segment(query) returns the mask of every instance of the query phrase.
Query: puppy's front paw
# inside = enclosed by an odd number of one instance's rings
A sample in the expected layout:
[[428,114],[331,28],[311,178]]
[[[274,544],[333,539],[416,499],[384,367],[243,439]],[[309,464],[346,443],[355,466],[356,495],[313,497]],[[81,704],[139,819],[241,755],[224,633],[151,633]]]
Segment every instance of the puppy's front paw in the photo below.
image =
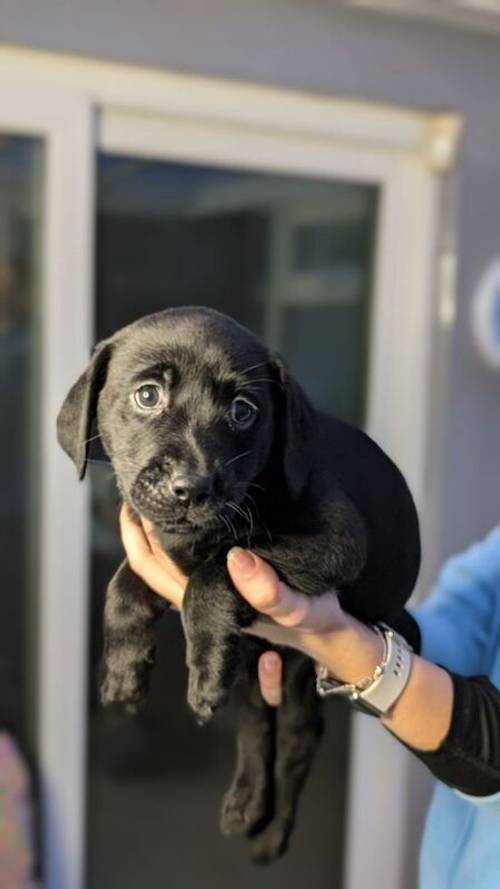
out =
[[225,700],[227,696],[227,691],[221,683],[220,676],[216,670],[191,666],[189,672],[188,694],[187,696],[189,705],[195,714],[200,725],[203,724],[209,720],[213,715],[215,711]]
[[219,706],[225,702],[229,689],[233,683],[238,660],[237,637],[227,636],[222,638],[204,633],[197,633],[194,638],[188,641],[187,650],[187,661],[189,669],[188,696],[188,702],[201,725],[209,720]]
[[129,712],[134,713],[145,696],[147,689],[147,684],[142,670],[130,667],[119,672],[114,670],[105,670],[100,689],[101,702],[105,707],[120,706]]
[[[188,703],[200,723],[206,722],[226,698],[235,677],[239,659],[240,638],[235,613],[235,597],[226,584],[224,570],[219,566],[208,563],[191,576],[184,599],[181,615],[186,641],[186,660],[189,671]],[[207,590],[211,592],[207,602]]]

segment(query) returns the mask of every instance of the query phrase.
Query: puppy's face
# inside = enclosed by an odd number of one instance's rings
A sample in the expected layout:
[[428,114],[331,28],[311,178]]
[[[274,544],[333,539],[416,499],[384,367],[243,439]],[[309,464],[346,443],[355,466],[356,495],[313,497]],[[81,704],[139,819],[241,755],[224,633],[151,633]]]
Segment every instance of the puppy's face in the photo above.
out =
[[249,487],[266,467],[273,447],[281,448],[284,474],[293,497],[303,488],[308,470],[307,447],[310,409],[300,387],[287,376],[281,363],[248,331],[229,318],[211,310],[199,308],[170,309],[138,321],[98,345],[90,366],[69,391],[58,418],[58,439],[83,476],[92,420],[97,412],[99,434],[114,467],[121,493],[133,508],[162,528],[180,533],[228,524],[252,502]]
[[227,319],[210,314],[178,312],[132,326],[116,337],[98,407],[98,426],[104,446],[113,464],[123,496],[139,512],[164,529],[180,532],[223,524],[224,519],[234,519],[251,483],[266,465],[273,439],[273,374],[265,348],[246,331]]

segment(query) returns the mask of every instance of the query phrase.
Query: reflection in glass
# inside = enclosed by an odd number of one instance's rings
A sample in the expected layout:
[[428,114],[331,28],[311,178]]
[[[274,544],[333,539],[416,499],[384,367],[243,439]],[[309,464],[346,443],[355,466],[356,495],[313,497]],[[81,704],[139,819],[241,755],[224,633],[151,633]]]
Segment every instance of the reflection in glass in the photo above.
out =
[[[98,164],[96,287],[96,340],[140,316],[170,306],[202,303],[232,315],[283,354],[316,403],[360,424],[364,418],[372,262],[377,200],[376,189],[358,185],[101,155]],[[217,889],[228,886],[299,889],[313,881],[316,889],[340,885],[341,876],[348,751],[348,712],[341,705],[328,707],[329,730],[300,805],[299,821],[288,856],[268,870],[257,872],[250,864],[245,843],[223,840],[218,831],[218,806],[230,778],[234,757],[234,715],[227,709],[201,730],[197,728],[185,702],[184,642],[176,614],[168,614],[159,627],[159,657],[147,706],[137,718],[108,720],[97,706],[95,674],[101,645],[100,629],[104,588],[122,556],[116,529],[117,500],[112,474],[103,462],[91,466],[93,485],[92,633],[88,815],[88,889],[114,885],[124,889],[152,889],[167,884],[178,889]]]
[[36,403],[38,395],[37,348],[38,343],[36,290],[41,207],[42,145],[37,140],[0,134],[0,491],[0,729],[8,727],[25,746],[31,747],[34,713],[30,700],[33,662],[35,655],[34,625],[36,572],[34,543],[36,512]]

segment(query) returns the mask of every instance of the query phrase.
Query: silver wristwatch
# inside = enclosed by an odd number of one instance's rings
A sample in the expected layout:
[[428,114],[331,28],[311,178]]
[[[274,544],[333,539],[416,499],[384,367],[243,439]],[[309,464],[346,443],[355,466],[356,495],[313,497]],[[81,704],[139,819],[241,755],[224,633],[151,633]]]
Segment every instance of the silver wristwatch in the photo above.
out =
[[331,675],[326,667],[319,667],[316,681],[318,694],[323,698],[333,694],[346,697],[357,708],[380,717],[386,714],[396,702],[404,690],[410,677],[412,658],[412,648],[403,637],[385,624],[379,623],[372,627],[384,641],[384,653],[381,663],[376,667],[372,676],[366,678],[355,684],[341,682]]

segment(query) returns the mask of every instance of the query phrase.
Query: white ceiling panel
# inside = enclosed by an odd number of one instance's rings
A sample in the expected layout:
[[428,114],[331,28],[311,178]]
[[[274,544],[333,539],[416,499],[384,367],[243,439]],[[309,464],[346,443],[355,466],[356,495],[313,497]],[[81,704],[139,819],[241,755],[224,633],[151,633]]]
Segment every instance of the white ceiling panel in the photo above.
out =
[[500,33],[500,0],[345,0],[345,5],[358,8],[367,9],[389,13],[407,15],[424,19],[436,21],[467,28],[473,28],[493,33]]

